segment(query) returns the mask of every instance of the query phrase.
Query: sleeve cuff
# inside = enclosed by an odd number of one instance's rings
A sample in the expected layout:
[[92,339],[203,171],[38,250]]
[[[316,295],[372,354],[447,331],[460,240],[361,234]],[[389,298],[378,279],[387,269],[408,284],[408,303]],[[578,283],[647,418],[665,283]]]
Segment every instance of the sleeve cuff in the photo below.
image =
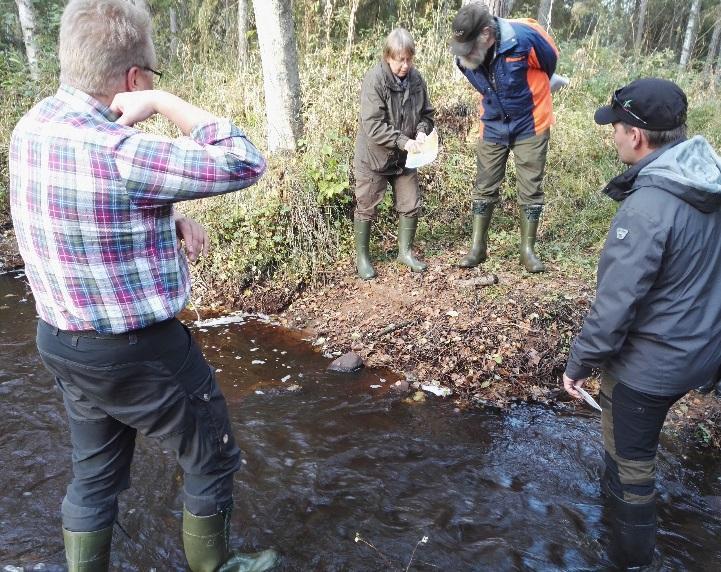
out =
[[576,363],[573,359],[569,359],[564,374],[570,378],[574,380],[584,379],[590,376],[593,370],[592,368],[583,365],[579,363]]
[[242,137],[245,135],[243,131],[232,123],[231,119],[223,118],[217,120],[197,124],[190,133],[190,137],[197,142],[203,144],[213,144],[219,141],[235,137]]
[[398,138],[396,143],[397,147],[401,150],[404,150],[406,145],[410,139],[406,136],[401,134]]

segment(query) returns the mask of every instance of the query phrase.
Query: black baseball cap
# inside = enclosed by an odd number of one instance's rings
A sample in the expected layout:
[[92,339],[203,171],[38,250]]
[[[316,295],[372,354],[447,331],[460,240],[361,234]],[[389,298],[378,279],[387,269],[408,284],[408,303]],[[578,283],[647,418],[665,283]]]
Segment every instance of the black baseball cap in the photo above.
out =
[[616,122],[620,122],[643,129],[654,131],[667,131],[681,126],[686,123],[687,111],[687,97],[680,87],[671,81],[659,78],[640,78],[615,91],[611,98],[611,104],[598,109],[595,113],[594,119],[597,124],[604,125]]
[[462,7],[456,15],[452,23],[452,38],[450,42],[450,48],[452,53],[458,56],[465,56],[473,50],[474,42],[484,28],[492,24],[493,19],[486,5],[478,2],[473,2]]

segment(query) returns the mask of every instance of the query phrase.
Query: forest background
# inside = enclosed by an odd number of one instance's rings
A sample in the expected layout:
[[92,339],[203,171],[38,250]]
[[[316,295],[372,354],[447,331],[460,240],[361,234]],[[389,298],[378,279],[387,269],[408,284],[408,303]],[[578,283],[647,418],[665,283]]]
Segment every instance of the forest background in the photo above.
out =
[[[427,81],[442,145],[438,161],[419,171],[425,205],[419,228],[419,251],[443,267],[462,250],[470,235],[469,196],[475,176],[474,146],[478,127],[478,96],[455,69],[448,48],[451,20],[464,0],[134,0],[147,6],[153,17],[161,80],[155,84],[219,115],[231,117],[269,157],[269,171],[258,185],[239,193],[182,204],[180,209],[206,225],[214,244],[210,255],[194,266],[193,306],[279,312],[307,293],[296,319],[311,322],[337,334],[334,349],[357,349],[368,363],[432,375],[474,400],[498,402],[520,392],[538,398],[556,390],[559,368],[592,294],[596,261],[617,205],[598,191],[623,168],[615,156],[610,129],[594,125],[593,113],[619,87],[640,76],[661,76],[678,82],[689,96],[689,134],[702,133],[717,150],[721,144],[721,0],[487,0],[496,15],[535,18],[552,33],[561,51],[557,72],[570,78],[570,85],[553,96],[557,123],[553,129],[545,182],[546,204],[538,251],[551,270],[532,282],[518,270],[481,295],[442,298],[447,305],[468,303],[471,316],[464,325],[455,321],[458,311],[415,318],[411,304],[383,307],[389,292],[407,292],[419,298],[445,296],[446,290],[433,290],[434,273],[420,289],[415,277],[378,278],[364,318],[356,307],[329,315],[333,299],[368,294],[353,278],[353,146],[356,132],[360,85],[364,73],[378,60],[386,34],[397,25],[409,28],[418,45],[415,63]],[[38,100],[54,93],[58,84],[57,36],[64,0],[0,0],[0,231],[10,234],[8,199],[8,142],[15,123]],[[491,257],[484,270],[501,273],[516,268],[518,233],[515,212],[515,170],[511,159],[502,192],[505,203],[492,224]],[[371,252],[382,264],[395,258],[395,222],[390,193],[381,207]],[[712,420],[706,411],[694,423],[701,440],[721,445],[721,435],[708,432]],[[146,122],[144,129],[175,136],[178,131],[161,117]],[[487,328],[490,319],[498,323],[505,314],[517,334]],[[534,328],[539,332],[535,347],[527,339]]]

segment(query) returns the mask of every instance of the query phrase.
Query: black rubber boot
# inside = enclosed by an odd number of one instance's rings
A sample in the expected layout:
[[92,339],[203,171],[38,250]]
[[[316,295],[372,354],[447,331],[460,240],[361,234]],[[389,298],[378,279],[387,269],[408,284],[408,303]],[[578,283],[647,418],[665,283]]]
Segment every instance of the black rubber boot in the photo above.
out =
[[372,221],[354,220],[354,231],[356,251],[356,263],[358,275],[362,280],[368,280],[375,277],[376,273],[371,263],[369,250],[370,234]]
[[414,272],[422,272],[426,270],[427,265],[415,258],[412,251],[417,227],[418,217],[408,217],[399,215],[398,240],[398,254],[397,261],[409,267]]
[[539,260],[534,251],[538,227],[543,208],[543,205],[524,205],[519,208],[521,236],[520,249],[520,261],[529,273],[537,273],[545,271],[545,265]]
[[656,500],[640,504],[630,503],[622,500],[612,492],[607,490],[607,501],[609,505],[611,517],[611,538],[608,553],[611,560],[614,564],[623,570],[641,570],[653,563],[656,539],[657,525]]
[[203,517],[193,515],[184,507],[183,516],[183,542],[186,558],[192,572],[262,572],[273,569],[279,561],[278,553],[271,549],[252,554],[241,554],[231,551],[229,547],[230,525],[230,510]]
[[112,526],[98,531],[86,532],[74,532],[63,529],[63,536],[68,567],[68,572],[106,572],[109,568],[112,537],[113,530]]
[[465,257],[461,259],[458,265],[464,268],[471,268],[477,266],[487,259],[487,238],[495,203],[486,201],[474,200],[472,204],[473,220],[473,228],[471,249]]

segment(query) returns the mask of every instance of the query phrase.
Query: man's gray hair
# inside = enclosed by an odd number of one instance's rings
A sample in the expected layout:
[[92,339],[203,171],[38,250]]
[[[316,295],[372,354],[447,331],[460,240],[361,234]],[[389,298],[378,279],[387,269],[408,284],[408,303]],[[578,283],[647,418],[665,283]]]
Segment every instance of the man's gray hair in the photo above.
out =
[[385,41],[383,52],[383,58],[385,59],[406,53],[410,55],[411,57],[415,55],[415,43],[413,38],[407,30],[403,28],[396,28],[390,32]]
[[[650,149],[656,149],[677,141],[681,139],[686,139],[687,135],[687,126],[684,122],[682,125],[672,129],[660,131],[655,131],[639,128],[645,135]],[[626,132],[628,132],[633,127],[621,122]]]
[[71,0],[64,10],[61,21],[59,39],[60,81],[94,96],[109,95],[114,83],[120,81],[131,67],[156,67],[156,57],[151,35],[152,25],[150,16],[145,9],[136,6],[127,0]]

